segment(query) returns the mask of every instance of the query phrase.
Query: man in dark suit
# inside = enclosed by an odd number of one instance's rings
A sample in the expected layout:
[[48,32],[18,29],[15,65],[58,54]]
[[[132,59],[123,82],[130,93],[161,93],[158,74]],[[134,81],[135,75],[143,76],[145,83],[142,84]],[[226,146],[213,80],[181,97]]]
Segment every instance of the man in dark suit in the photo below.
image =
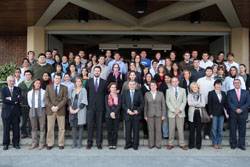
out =
[[[246,90],[241,89],[241,82],[239,79],[235,79],[233,82],[235,89],[229,90],[227,94],[228,100],[229,109],[230,127],[230,145],[232,149],[234,149],[238,146],[241,150],[245,150],[246,149],[245,145],[246,127],[246,122],[248,115],[248,108],[250,104],[250,99],[249,92]],[[237,139],[237,129],[239,133],[238,140]]]
[[14,148],[19,149],[20,149],[19,143],[20,139],[20,127],[19,127],[21,111],[20,110],[20,106],[21,90],[17,87],[14,86],[15,82],[15,78],[12,76],[8,76],[7,78],[7,82],[8,86],[3,88],[2,91],[2,95],[3,103],[1,117],[2,115],[3,129],[3,150],[8,150],[8,147],[10,143],[10,131],[12,127],[13,134],[12,143]]
[[[125,122],[125,126],[126,136],[125,135],[126,140],[126,144],[124,148],[124,149],[128,149],[132,147],[135,149],[133,150],[137,150],[139,145],[139,123],[141,114],[143,110],[143,97],[141,91],[135,89],[136,85],[136,82],[131,80],[128,84],[129,89],[125,91],[123,95],[122,96],[122,106],[124,113]],[[133,136],[133,140],[132,137],[132,135]]]
[[94,69],[94,77],[88,80],[86,86],[86,87],[88,94],[88,105],[87,118],[88,134],[87,149],[91,149],[92,145],[93,145],[93,141],[94,125],[96,125],[96,141],[97,147],[98,149],[102,149],[102,123],[103,115],[105,111],[105,103],[106,85],[106,81],[104,80],[100,77],[101,71],[101,67],[99,66],[95,66]]

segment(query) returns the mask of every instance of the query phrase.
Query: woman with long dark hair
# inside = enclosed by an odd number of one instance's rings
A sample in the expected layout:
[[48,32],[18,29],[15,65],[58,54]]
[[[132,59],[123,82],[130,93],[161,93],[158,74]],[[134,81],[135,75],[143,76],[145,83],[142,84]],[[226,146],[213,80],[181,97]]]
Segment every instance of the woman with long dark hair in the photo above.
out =
[[115,82],[117,87],[117,89],[116,87],[118,93],[121,93],[122,87],[125,80],[125,75],[120,72],[120,68],[119,64],[115,63],[114,65],[113,63],[112,70],[108,76],[107,81],[107,85],[108,85],[113,82]]

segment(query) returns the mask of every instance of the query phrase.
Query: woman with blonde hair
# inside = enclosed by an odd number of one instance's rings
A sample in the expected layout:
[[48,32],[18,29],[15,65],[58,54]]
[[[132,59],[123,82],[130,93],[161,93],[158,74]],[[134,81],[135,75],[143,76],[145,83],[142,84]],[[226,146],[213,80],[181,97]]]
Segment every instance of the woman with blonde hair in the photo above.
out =
[[202,130],[201,115],[202,108],[206,107],[205,106],[205,100],[203,96],[199,91],[199,87],[197,83],[196,82],[192,82],[190,85],[190,92],[188,95],[188,103],[189,107],[188,112],[188,119],[190,123],[189,146],[190,150],[196,146],[197,150],[201,148],[202,141],[201,128]]

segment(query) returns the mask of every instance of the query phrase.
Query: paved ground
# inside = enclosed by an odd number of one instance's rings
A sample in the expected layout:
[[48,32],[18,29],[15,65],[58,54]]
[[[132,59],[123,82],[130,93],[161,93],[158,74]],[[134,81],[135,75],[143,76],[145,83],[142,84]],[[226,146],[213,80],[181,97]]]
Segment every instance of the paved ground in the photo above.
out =
[[200,166],[209,167],[238,167],[250,167],[250,148],[246,151],[242,151],[238,149],[234,150],[227,148],[220,150],[214,150],[213,148],[207,147],[201,150],[192,150],[184,151],[177,148],[170,151],[164,148],[159,150],[155,149],[150,150],[145,147],[140,147],[138,151],[130,150],[124,150],[123,148],[119,148],[116,150],[109,150],[107,147],[102,150],[98,150],[94,147],[91,151],[84,148],[80,149],[71,149],[69,146],[62,150],[55,148],[50,151],[44,150],[30,150],[26,147],[19,150],[11,149],[7,151],[0,150],[0,167],[43,167],[47,166],[60,167],[77,167],[81,166],[94,167],[112,167],[110,166],[125,167],[133,166],[140,167],[169,167],[167,166],[176,167],[202,167]]

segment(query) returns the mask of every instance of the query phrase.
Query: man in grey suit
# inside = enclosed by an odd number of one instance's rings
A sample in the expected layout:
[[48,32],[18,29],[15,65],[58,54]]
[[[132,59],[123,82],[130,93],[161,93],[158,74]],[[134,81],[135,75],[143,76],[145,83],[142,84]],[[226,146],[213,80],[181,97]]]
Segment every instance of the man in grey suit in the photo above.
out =
[[144,100],[145,100],[144,107],[144,117],[147,122],[148,126],[149,136],[149,148],[153,148],[155,146],[159,149],[161,148],[162,138],[162,134],[161,130],[162,120],[164,120],[165,119],[166,107],[165,99],[163,93],[159,91],[157,91],[157,85],[155,81],[151,81],[150,86],[150,92],[146,92]]
[[174,143],[175,131],[176,127],[177,127],[178,133],[179,145],[183,150],[187,150],[187,146],[185,145],[184,136],[184,122],[185,114],[186,98],[186,94],[185,89],[179,87],[179,81],[177,77],[173,77],[171,80],[171,83],[172,87],[166,91],[166,103],[168,108],[169,128],[169,142],[167,148],[167,149],[171,150],[170,149],[174,148],[173,141]]

